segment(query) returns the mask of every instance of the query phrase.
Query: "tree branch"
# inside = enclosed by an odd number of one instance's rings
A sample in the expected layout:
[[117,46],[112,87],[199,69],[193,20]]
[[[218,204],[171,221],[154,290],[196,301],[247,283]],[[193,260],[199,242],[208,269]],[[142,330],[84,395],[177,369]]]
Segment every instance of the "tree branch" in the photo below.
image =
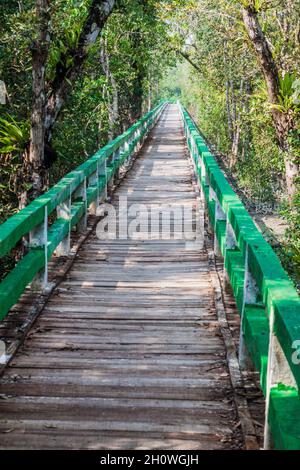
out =
[[189,62],[192,67],[200,73],[202,73],[202,71],[200,67],[193,61],[188,53],[181,51],[183,50],[177,50],[176,48],[175,52],[182,56],[183,58]]

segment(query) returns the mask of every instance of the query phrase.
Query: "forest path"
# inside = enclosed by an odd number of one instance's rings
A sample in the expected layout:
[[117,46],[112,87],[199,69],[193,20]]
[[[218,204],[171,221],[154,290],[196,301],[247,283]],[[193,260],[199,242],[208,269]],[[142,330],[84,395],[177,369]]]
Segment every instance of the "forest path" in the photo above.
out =
[[[113,203],[117,208],[119,196],[126,196],[128,205],[143,203],[141,221],[145,221],[145,207],[158,206],[166,202],[176,208],[184,206],[190,212],[194,227],[185,233],[192,239],[156,240],[159,227],[154,227],[151,240],[143,230],[137,239],[100,240],[94,231],[82,247],[68,275],[55,291],[21,347],[1,379],[0,394],[6,399],[0,400],[0,449],[223,449],[243,447],[226,357],[226,351],[215,308],[215,294],[209,270],[209,256],[203,245],[197,199],[192,183],[192,169],[187,158],[180,114],[176,105],[167,107],[130,171],[114,194]],[[176,212],[172,232],[177,234],[180,212]]]

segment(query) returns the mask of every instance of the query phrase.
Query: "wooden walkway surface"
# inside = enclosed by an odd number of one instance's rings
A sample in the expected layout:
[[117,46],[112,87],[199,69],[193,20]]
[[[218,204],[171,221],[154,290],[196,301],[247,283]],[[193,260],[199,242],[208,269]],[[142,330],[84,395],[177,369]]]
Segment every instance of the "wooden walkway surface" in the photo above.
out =
[[[89,237],[79,253],[70,272],[51,297],[27,338],[0,380],[0,448],[117,449],[222,449],[242,447],[224,343],[217,321],[214,292],[209,271],[207,251],[201,247],[201,233],[195,241],[146,239],[143,233],[139,239],[98,240],[95,231]],[[128,205],[134,203],[152,205],[166,203],[194,207],[194,217],[198,214],[196,194],[193,189],[190,164],[187,158],[179,113],[175,106],[169,106],[128,174],[114,194],[113,202],[117,204],[118,196],[128,196]]]

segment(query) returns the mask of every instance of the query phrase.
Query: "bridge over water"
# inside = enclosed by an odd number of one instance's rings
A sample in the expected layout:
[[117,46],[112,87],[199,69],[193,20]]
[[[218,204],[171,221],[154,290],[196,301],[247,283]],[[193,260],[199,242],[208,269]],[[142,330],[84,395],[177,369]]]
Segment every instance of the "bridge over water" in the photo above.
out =
[[300,404],[298,390],[300,376],[294,343],[300,333],[299,298],[272,249],[263,238],[237,196],[231,188],[188,113],[178,104],[161,103],[122,135],[111,142],[46,193],[0,227],[0,257],[9,253],[21,238],[26,247],[24,256],[0,284],[1,318],[0,334],[7,348],[2,356],[2,375],[0,387],[0,449],[255,449],[263,446],[263,433],[265,448],[300,448]]

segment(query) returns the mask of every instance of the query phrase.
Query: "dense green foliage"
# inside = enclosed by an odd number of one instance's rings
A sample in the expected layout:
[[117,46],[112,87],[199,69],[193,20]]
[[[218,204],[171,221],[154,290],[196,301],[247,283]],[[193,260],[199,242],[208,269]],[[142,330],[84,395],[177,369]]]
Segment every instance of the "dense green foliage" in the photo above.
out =
[[[70,84],[70,94],[55,126],[51,145],[58,156],[50,171],[50,182],[54,182],[89,156],[110,138],[125,129],[148,108],[149,102],[153,105],[157,98],[157,85],[163,70],[171,64],[175,56],[166,50],[166,42],[167,30],[164,25],[165,2],[130,0],[120,0],[117,4],[97,41],[89,49],[87,59],[82,70],[75,81]],[[3,31],[0,40],[0,78],[5,83],[8,99],[5,105],[0,105],[0,151],[1,155],[0,220],[4,220],[17,209],[19,196],[25,183],[20,181],[25,150],[29,143],[30,119],[32,95],[32,68],[30,46],[36,35],[35,1],[1,1],[0,26]],[[71,65],[73,58],[69,51],[76,50],[82,26],[92,0],[55,0],[50,3],[51,22],[50,27],[51,41],[46,73],[46,89],[53,79],[58,66]],[[116,102],[115,116],[110,116],[114,98]],[[136,105],[141,104],[141,109]]]

